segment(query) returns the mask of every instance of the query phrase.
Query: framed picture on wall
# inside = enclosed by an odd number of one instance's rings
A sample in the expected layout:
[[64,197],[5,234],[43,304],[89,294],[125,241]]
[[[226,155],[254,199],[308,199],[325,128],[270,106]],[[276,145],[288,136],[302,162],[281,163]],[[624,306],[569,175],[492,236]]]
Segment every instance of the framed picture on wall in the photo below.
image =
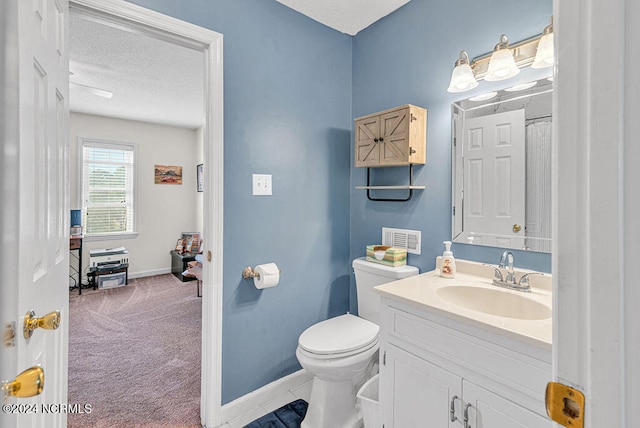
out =
[[154,180],[155,184],[175,184],[182,185],[182,166],[155,165],[155,178]]
[[198,166],[197,164],[197,192],[203,192],[203,184],[204,180],[203,173],[203,164],[199,164]]

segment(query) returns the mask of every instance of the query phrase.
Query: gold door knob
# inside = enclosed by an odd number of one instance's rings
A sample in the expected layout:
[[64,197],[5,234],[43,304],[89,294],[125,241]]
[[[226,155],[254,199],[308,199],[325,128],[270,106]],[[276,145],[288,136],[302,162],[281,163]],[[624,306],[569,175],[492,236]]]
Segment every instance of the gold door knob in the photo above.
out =
[[29,339],[32,335],[34,330],[38,328],[42,328],[48,330],[53,330],[57,329],[60,323],[60,311],[54,311],[47,314],[42,317],[38,318],[35,317],[35,312],[32,310],[26,314],[24,320],[23,333],[25,339]]
[[513,232],[517,233],[518,232],[521,230],[521,226],[518,224],[514,224],[513,227]]
[[23,398],[35,396],[40,394],[44,387],[44,371],[40,365],[34,366],[22,372],[12,381],[6,381],[2,383],[2,388],[4,397],[16,397]]

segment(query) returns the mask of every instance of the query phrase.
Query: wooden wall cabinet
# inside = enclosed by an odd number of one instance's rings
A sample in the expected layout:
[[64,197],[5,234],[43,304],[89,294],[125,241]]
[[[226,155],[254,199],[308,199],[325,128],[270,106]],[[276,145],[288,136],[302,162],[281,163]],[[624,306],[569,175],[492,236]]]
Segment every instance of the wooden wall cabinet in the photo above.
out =
[[424,164],[426,160],[426,143],[427,109],[407,104],[402,106],[354,119],[355,123],[355,167],[375,167],[398,166],[413,164]]

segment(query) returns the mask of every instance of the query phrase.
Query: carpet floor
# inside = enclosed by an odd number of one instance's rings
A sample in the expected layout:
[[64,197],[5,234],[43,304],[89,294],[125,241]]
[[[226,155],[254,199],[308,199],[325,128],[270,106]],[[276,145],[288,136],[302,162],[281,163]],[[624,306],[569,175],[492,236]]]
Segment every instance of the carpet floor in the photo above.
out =
[[280,408],[252,422],[243,428],[300,428],[300,425],[306,414],[308,406],[307,402],[301,399],[299,399]]
[[76,291],[70,293],[69,354],[69,404],[91,404],[91,413],[68,415],[68,428],[94,427],[99,428],[128,427],[149,428],[200,428],[201,298],[197,297],[194,282],[182,283],[171,274],[129,280],[128,286],[106,290],[84,290],[80,297]]

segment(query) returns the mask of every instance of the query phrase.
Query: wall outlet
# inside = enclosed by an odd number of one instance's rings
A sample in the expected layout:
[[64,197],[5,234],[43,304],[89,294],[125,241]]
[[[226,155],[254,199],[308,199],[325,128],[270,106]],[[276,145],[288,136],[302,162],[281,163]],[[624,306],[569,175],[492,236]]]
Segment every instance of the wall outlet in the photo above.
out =
[[253,182],[253,195],[272,195],[272,174],[252,174]]

